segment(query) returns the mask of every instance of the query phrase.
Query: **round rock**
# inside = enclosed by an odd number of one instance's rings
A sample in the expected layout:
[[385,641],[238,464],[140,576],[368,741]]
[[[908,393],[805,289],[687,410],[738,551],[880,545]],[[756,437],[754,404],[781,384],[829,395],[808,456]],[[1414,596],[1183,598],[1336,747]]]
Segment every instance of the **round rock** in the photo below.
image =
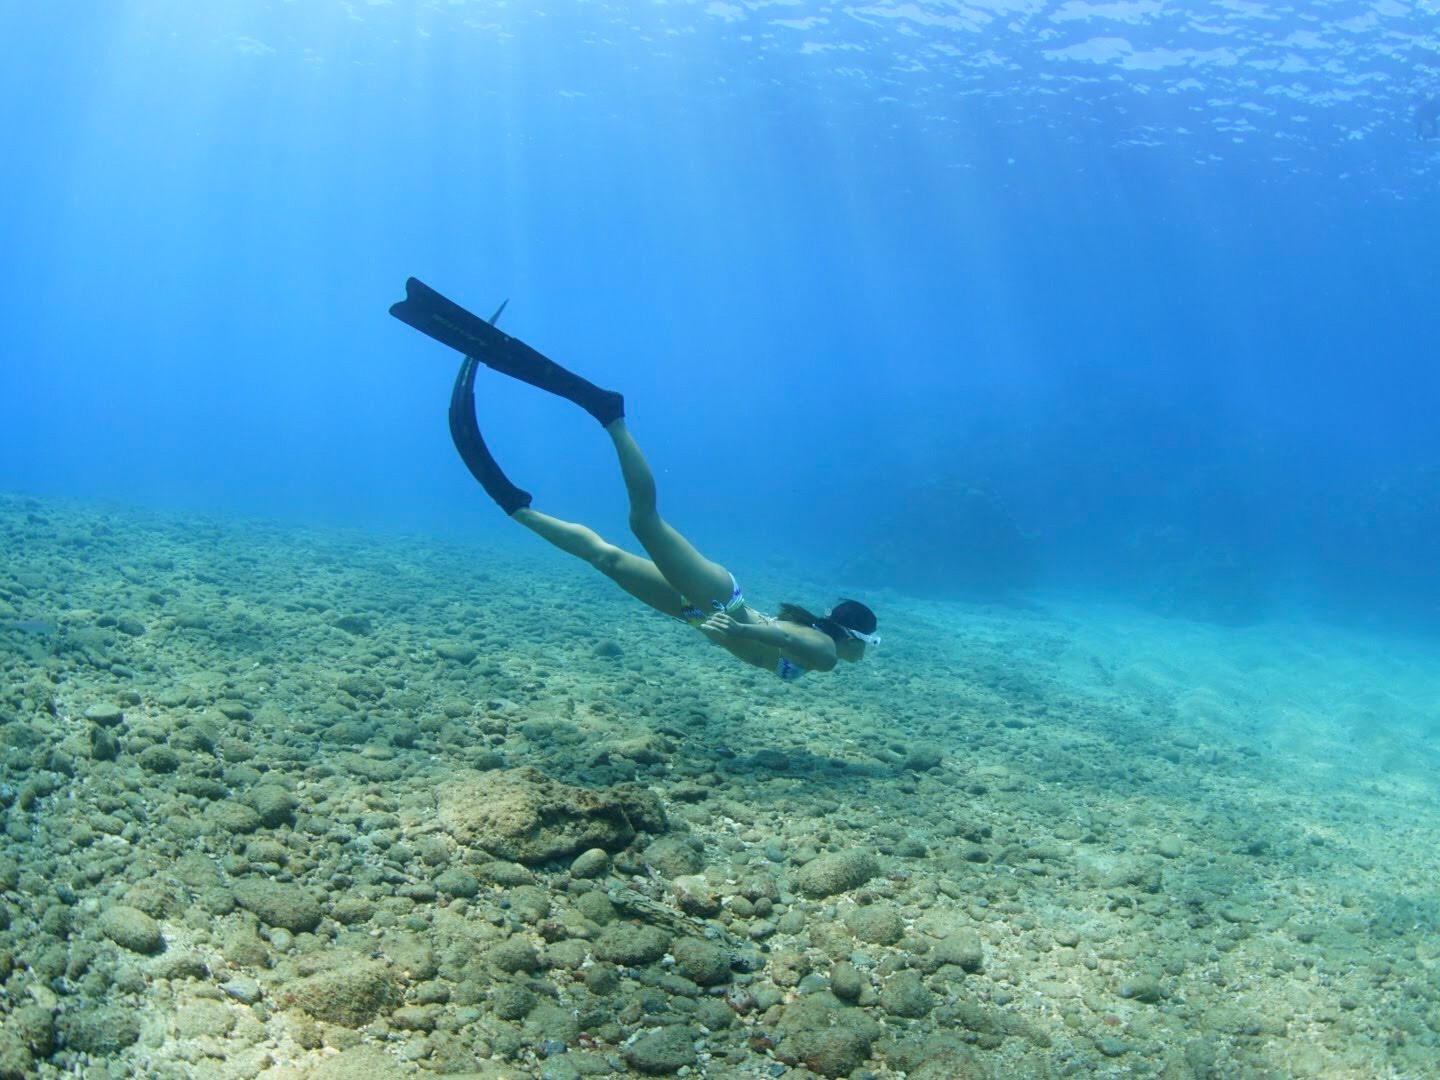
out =
[[313,931],[320,922],[323,914],[319,904],[306,892],[297,886],[266,880],[247,880],[236,883],[232,892],[238,905],[253,914],[268,926],[286,929],[296,933]]
[[670,879],[698,873],[703,868],[703,859],[700,853],[683,839],[675,837],[662,837],[651,844],[645,849],[643,857],[646,865],[664,878]]
[[474,876],[463,870],[454,867],[441,873],[434,879],[434,887],[444,894],[466,898],[472,898],[477,895],[480,889],[480,883]]
[[141,766],[148,772],[159,774],[167,774],[175,772],[180,767],[181,761],[180,756],[168,746],[161,744],[148,746],[140,755],[139,760]]
[[905,922],[897,909],[887,904],[875,904],[869,906],[856,908],[847,914],[845,921],[849,929],[860,941],[871,944],[891,945],[900,941],[905,931]]
[[797,890],[808,897],[815,899],[831,896],[863,885],[879,873],[878,862],[870,852],[856,849],[842,852],[823,854],[800,867],[793,875],[793,881]]
[[906,970],[895,974],[880,990],[880,1004],[888,1014],[908,1018],[917,1019],[926,1015],[934,1005],[934,996],[925,986],[919,974],[913,971]]
[[601,959],[628,966],[642,966],[661,959],[667,951],[670,944],[670,936],[657,927],[624,923],[613,923],[605,929],[595,941],[594,952]]
[[294,813],[298,803],[295,797],[282,785],[270,783],[257,786],[250,794],[249,802],[259,816],[262,824],[267,827],[274,828],[293,821]]
[[701,986],[715,986],[727,982],[731,975],[730,957],[728,951],[713,943],[697,938],[683,938],[675,943],[672,950],[676,964],[675,969],[679,974]]
[[979,972],[983,965],[983,944],[978,932],[970,928],[960,928],[952,931],[938,941],[932,949],[932,955],[937,963],[954,965],[969,973]]
[[159,924],[152,917],[136,908],[125,905],[114,905],[104,909],[99,916],[98,924],[102,933],[114,943],[133,952],[149,955],[161,952],[164,947],[164,940]]
[[121,723],[125,716],[119,707],[109,704],[96,704],[87,708],[84,715],[87,720],[103,727],[112,727]]
[[694,1044],[699,1034],[692,1029],[681,1026],[672,1026],[645,1033],[624,1049],[623,1056],[626,1063],[638,1072],[647,1075],[669,1075],[695,1063],[697,1056]]
[[602,848],[590,848],[575,858],[571,865],[570,872],[575,878],[588,879],[597,878],[605,873],[609,865],[609,856]]

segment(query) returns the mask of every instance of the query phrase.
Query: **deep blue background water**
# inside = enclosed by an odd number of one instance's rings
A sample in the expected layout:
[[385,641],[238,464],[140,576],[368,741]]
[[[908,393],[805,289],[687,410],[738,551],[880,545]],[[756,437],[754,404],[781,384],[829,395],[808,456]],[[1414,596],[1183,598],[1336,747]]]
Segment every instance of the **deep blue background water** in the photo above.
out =
[[[743,560],[783,554],[849,593],[888,584],[931,594],[983,594],[1041,583],[1092,588],[1200,617],[1239,623],[1294,606],[1410,623],[1440,618],[1440,446],[1434,274],[1436,141],[1416,138],[1411,104],[1440,88],[1424,13],[1389,0],[1264,9],[1000,0],[969,8],[680,5],[345,4],[9,4],[0,13],[0,280],[0,489],[428,531],[510,530],[450,450],[443,414],[458,358],[385,315],[411,273],[485,314],[509,296],[504,328],[626,396],[631,425],[657,467],[665,511],[709,553],[743,571]],[[623,492],[604,437],[580,411],[485,371],[479,415],[496,455],[542,508],[624,538]]]

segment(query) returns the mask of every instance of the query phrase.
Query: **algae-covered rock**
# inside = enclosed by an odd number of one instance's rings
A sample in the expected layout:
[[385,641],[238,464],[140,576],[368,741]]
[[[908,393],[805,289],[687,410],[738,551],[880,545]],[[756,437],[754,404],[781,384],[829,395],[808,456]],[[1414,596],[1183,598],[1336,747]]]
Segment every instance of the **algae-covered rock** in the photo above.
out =
[[934,1005],[934,996],[925,986],[919,974],[913,971],[906,970],[897,973],[885,983],[880,992],[880,1005],[891,1015],[914,1019],[925,1016]]
[[858,999],[866,984],[858,968],[850,961],[842,961],[833,967],[830,974],[830,988],[832,993],[842,1001],[853,1002]]
[[541,959],[537,950],[530,942],[516,935],[492,946],[487,955],[490,963],[499,970],[507,973],[530,972],[538,970],[541,965]]
[[98,703],[88,707],[85,711],[84,716],[90,722],[103,727],[112,727],[120,724],[124,720],[124,715],[121,709],[113,704],[103,703]]
[[218,1001],[199,999],[185,1001],[179,1004],[176,1013],[175,1034],[182,1039],[193,1039],[209,1037],[218,1038],[229,1034],[236,1025],[236,1014],[232,1008]]
[[307,932],[315,929],[321,920],[323,913],[318,903],[306,892],[298,886],[261,879],[251,879],[238,882],[233,889],[234,898],[240,906],[255,915],[266,925],[296,932]]
[[357,636],[367,636],[373,633],[374,627],[372,620],[364,615],[351,613],[339,616],[332,620],[331,625],[347,633]]
[[18,1035],[5,1026],[0,1026],[0,1080],[25,1080],[35,1074],[38,1064],[34,1056]]
[[670,879],[698,873],[703,867],[702,853],[684,839],[677,837],[663,837],[648,845],[643,856],[645,864],[659,875]]
[[67,1049],[99,1056],[109,1056],[131,1046],[138,1040],[140,1032],[140,1020],[135,1010],[119,1006],[83,1007],[61,1013],[57,1020],[57,1030],[61,1042]]
[[164,948],[164,940],[159,924],[149,914],[127,905],[114,905],[104,909],[99,915],[98,924],[100,931],[113,942],[134,952],[146,955],[158,953]]
[[217,831],[243,835],[255,832],[261,827],[262,822],[258,813],[251,807],[242,803],[228,800],[218,803],[207,811],[206,819],[212,829]]
[[[20,1004],[0,1021],[0,1046],[8,1046],[8,1051],[0,1048],[0,1061],[8,1059],[18,1064],[23,1063],[32,1056],[38,1059],[48,1058],[56,1050],[57,1036],[55,1015],[48,1009],[32,1004]],[[22,1074],[27,1079],[35,1073],[27,1071]]]
[[802,866],[792,875],[795,888],[807,897],[819,899],[857,888],[872,879],[879,871],[878,862],[870,852],[858,849],[821,855]]
[[266,783],[258,786],[249,793],[248,802],[258,815],[261,823],[266,827],[273,828],[293,822],[298,801],[282,784]]
[[532,865],[574,856],[590,848],[619,851],[635,837],[637,829],[663,827],[664,815],[654,797],[637,789],[601,791],[563,784],[530,767],[480,774],[443,786],[438,797],[440,823],[461,844],[479,847],[505,858]]
[[943,762],[943,750],[938,746],[931,743],[921,743],[911,747],[902,765],[905,769],[922,772],[938,768]]
[[346,926],[354,926],[369,921],[375,913],[375,904],[365,898],[357,896],[342,896],[332,904],[331,914],[335,921]]
[[890,945],[902,940],[905,930],[904,919],[891,904],[875,904],[868,906],[855,908],[846,915],[845,922],[850,931],[863,943]]
[[722,900],[719,892],[707,879],[699,875],[685,875],[673,879],[670,884],[672,893],[678,905],[686,914],[706,918],[713,917],[719,914],[722,908]]
[[356,673],[343,676],[337,682],[337,688],[354,699],[365,701],[374,701],[380,699],[385,693],[385,684],[378,678],[370,674]]
[[168,774],[173,773],[180,767],[181,761],[179,754],[168,746],[163,744],[155,744],[144,749],[139,756],[139,763],[146,771],[157,774]]
[[380,962],[361,960],[303,978],[288,986],[282,1000],[292,1002],[316,1019],[352,1028],[361,1026],[376,1016],[382,1009],[398,1000],[398,991],[388,966]]
[[777,1026],[780,1037],[775,1056],[788,1065],[802,1065],[812,1071],[831,1078],[849,1076],[864,1062],[882,1031],[880,1024],[863,1011],[842,1005],[832,994],[819,993],[802,999],[785,1007]]
[[980,971],[983,965],[983,944],[979,934],[973,928],[959,927],[952,930],[933,945],[930,955],[936,964],[954,964],[970,974]]
[[590,879],[599,877],[605,873],[609,866],[609,857],[607,852],[599,848],[590,848],[578,855],[572,863],[570,869],[572,876],[583,879]]
[[474,646],[463,642],[442,642],[435,645],[436,653],[442,658],[454,661],[463,665],[468,665],[477,657],[478,651]]
[[440,893],[465,898],[471,898],[477,895],[480,889],[480,882],[471,874],[455,867],[442,872],[435,877],[434,886]]
[[684,977],[701,986],[715,986],[728,981],[731,976],[730,952],[712,942],[697,938],[683,938],[675,943],[672,949],[675,961],[675,970]]
[[1162,1000],[1164,995],[1162,986],[1155,976],[1146,972],[1140,972],[1123,979],[1118,987],[1118,993],[1122,997],[1148,1004],[1155,1004]]
[[644,1033],[623,1050],[624,1061],[636,1071],[645,1075],[670,1075],[695,1062],[698,1055],[693,1044],[700,1036],[695,1030],[680,1026],[672,1026]]
[[669,935],[657,927],[616,922],[607,927],[595,941],[594,950],[597,957],[627,966],[641,966],[659,960],[667,953],[671,939]]
[[[411,1080],[416,1075],[412,1067],[407,1068],[393,1055],[380,1048],[367,1045],[357,1045],[344,1050],[335,1056],[321,1059],[319,1063],[307,1068],[304,1075],[307,1080]],[[509,1080],[520,1073],[481,1073],[488,1080]]]

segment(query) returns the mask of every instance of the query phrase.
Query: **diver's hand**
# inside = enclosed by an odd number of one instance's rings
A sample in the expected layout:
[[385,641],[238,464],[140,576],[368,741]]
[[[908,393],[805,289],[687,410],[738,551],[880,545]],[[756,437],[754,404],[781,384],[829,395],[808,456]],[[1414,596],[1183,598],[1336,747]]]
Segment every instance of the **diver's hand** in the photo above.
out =
[[716,641],[733,641],[742,638],[748,626],[733,619],[729,614],[722,612],[715,612],[699,627],[707,636]]

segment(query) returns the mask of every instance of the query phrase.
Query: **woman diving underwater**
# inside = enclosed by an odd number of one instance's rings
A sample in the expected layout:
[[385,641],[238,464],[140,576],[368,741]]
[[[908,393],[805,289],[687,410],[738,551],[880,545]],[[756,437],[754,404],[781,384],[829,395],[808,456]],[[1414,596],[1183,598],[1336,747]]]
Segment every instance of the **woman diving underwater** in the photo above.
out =
[[[830,671],[838,661],[856,662],[864,657],[866,646],[879,643],[874,612],[855,600],[843,600],[822,617],[793,604],[783,604],[774,618],[748,606],[732,573],[705,557],[657,513],[656,483],[642,452],[625,425],[623,396],[601,389],[494,327],[495,315],[488,323],[413,278],[407,280],[406,299],[390,307],[391,314],[465,356],[453,390],[449,415],[452,438],[466,466],[505,513],[559,549],[584,560],[649,607],[692,625],[744,662],[774,671],[782,680],[793,681],[809,671]],[[476,420],[473,385],[479,363],[567,399],[589,412],[605,429],[614,444],[629,500],[629,527],[650,558],[645,559],[614,546],[587,527],[553,517],[531,508],[532,496],[507,479],[484,442]]]

